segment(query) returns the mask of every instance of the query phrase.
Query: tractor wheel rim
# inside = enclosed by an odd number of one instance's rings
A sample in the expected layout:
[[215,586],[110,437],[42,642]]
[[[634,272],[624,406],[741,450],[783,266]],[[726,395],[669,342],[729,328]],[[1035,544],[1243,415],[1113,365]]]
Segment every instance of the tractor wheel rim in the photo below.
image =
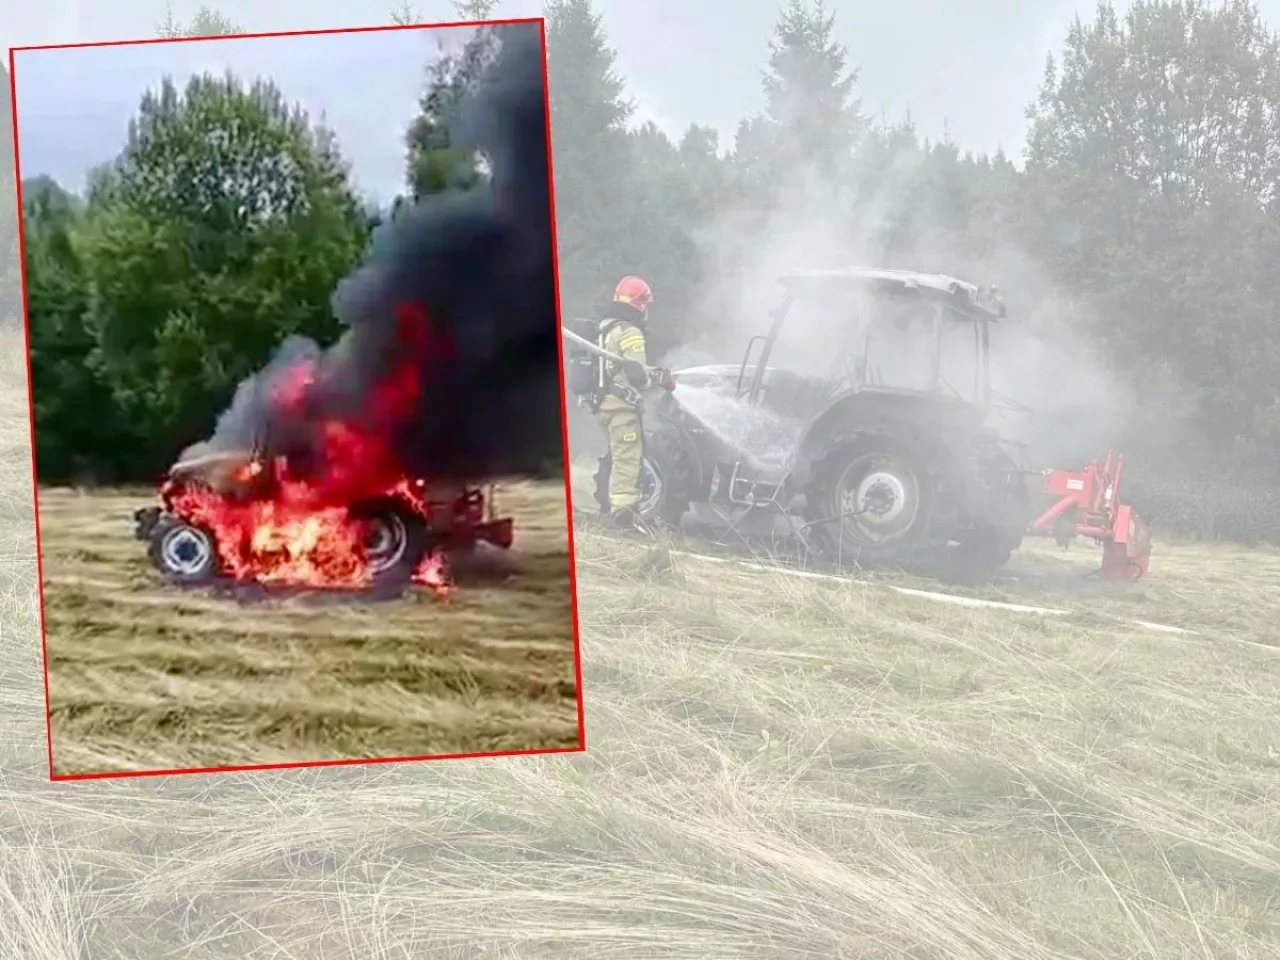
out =
[[403,558],[407,550],[407,531],[403,520],[395,513],[372,518],[366,524],[362,544],[370,574],[379,574],[399,563]]
[[206,568],[212,557],[213,549],[211,540],[204,532],[186,525],[181,525],[170,530],[164,535],[161,545],[161,552],[166,568],[175,573],[188,576],[197,574]]
[[648,458],[643,458],[641,466],[640,485],[641,489],[641,499],[638,505],[638,511],[641,516],[647,516],[659,506],[663,493],[663,481],[660,474]]
[[856,537],[874,545],[883,545],[903,537],[914,527],[920,508],[919,488],[913,470],[894,462],[871,463],[868,457],[852,462],[841,479],[840,509],[846,520],[846,529],[851,525],[856,531]]

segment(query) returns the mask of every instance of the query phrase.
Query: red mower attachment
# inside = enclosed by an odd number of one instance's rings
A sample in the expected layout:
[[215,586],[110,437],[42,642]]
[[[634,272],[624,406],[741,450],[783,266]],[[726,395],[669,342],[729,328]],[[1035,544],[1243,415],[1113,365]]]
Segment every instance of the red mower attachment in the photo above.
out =
[[1132,507],[1121,503],[1119,493],[1124,467],[1123,455],[1110,450],[1103,461],[1094,460],[1079,472],[1053,469],[1044,472],[1044,491],[1058,500],[1033,521],[1028,531],[1029,535],[1050,536],[1065,550],[1076,536],[1090,538],[1103,547],[1103,561],[1099,576],[1108,581],[1138,580],[1147,573],[1152,545],[1150,529]]

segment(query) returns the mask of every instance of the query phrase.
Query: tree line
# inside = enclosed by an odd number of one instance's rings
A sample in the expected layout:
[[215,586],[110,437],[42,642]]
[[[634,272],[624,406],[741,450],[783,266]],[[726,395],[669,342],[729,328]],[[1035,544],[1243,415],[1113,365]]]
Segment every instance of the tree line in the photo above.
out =
[[[42,176],[22,183],[37,465],[41,482],[145,482],[159,477],[179,451],[208,432],[241,381],[262,367],[286,336],[302,335],[328,345],[342,332],[331,308],[331,294],[362,258],[379,223],[426,195],[473,186],[482,175],[478,158],[449,142],[449,123],[490,53],[492,36],[482,29],[462,51],[425,64],[420,110],[404,132],[405,168],[403,193],[384,209],[359,196],[335,134],[308,115],[267,79],[200,75],[181,85],[166,77],[142,96],[119,153],[92,172],[86,190],[76,191]],[[204,9],[190,26],[162,25],[162,34],[195,36],[240,32],[238,26]]]
[[[643,274],[657,290],[652,349],[661,356],[704,343],[740,356],[759,269],[796,228],[861,262],[946,272],[1004,288],[1017,337],[1037,339],[1041,365],[1060,354],[1068,388],[1086,367],[1117,389],[1047,423],[1045,430],[1094,433],[1130,452],[1136,491],[1157,519],[1215,536],[1280,538],[1280,505],[1271,501],[1280,428],[1280,340],[1271,335],[1280,279],[1280,41],[1250,0],[1136,0],[1122,16],[1107,2],[1069,28],[1028,105],[1029,132],[1019,159],[967,150],[948,136],[928,139],[906,118],[871,118],[862,106],[854,55],[834,39],[835,13],[819,0],[791,0],[762,44],[764,106],[759,115],[742,119],[730,143],[700,124],[673,136],[651,124],[639,125],[593,0],[546,0],[563,309],[570,315],[591,311],[622,273]],[[332,340],[328,293],[359,257],[384,211],[368,209],[354,193],[337,142],[268,82],[199,78],[180,91],[170,84],[141,101],[127,144],[80,196],[48,181],[24,184],[39,469],[44,481],[146,479],[209,423],[241,379],[290,331]],[[458,58],[425,68],[421,115],[407,129],[404,203],[484,176],[472,157],[448,144],[448,118],[485,55],[480,40]],[[162,33],[237,33],[239,27],[205,8],[192,25],[164,24]],[[501,14],[500,4],[472,1],[459,12],[470,19]],[[392,13],[397,22],[417,19],[408,7]]]

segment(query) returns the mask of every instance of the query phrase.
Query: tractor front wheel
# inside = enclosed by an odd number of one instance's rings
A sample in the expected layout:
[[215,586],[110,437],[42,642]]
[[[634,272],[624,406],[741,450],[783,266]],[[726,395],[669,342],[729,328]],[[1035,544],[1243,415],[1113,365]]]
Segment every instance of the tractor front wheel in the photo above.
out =
[[[691,460],[680,437],[672,427],[663,427],[660,421],[656,427],[645,431],[640,477],[641,497],[635,509],[641,520],[647,524],[678,526],[691,505],[694,472],[700,467]],[[610,515],[609,485],[612,466],[611,455],[607,453],[600,458],[594,480],[596,501],[602,516]]]
[[212,533],[204,527],[194,525],[170,516],[161,516],[152,528],[148,553],[153,565],[167,578],[178,583],[193,584],[206,584],[217,578],[220,567],[216,541]]

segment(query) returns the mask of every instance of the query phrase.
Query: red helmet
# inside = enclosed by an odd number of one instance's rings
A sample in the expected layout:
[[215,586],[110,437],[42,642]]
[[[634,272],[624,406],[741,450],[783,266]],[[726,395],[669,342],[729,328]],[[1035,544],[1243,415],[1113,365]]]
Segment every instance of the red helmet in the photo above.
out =
[[642,312],[648,309],[653,300],[653,294],[647,282],[636,276],[626,276],[617,285],[614,295],[614,301],[628,304]]

